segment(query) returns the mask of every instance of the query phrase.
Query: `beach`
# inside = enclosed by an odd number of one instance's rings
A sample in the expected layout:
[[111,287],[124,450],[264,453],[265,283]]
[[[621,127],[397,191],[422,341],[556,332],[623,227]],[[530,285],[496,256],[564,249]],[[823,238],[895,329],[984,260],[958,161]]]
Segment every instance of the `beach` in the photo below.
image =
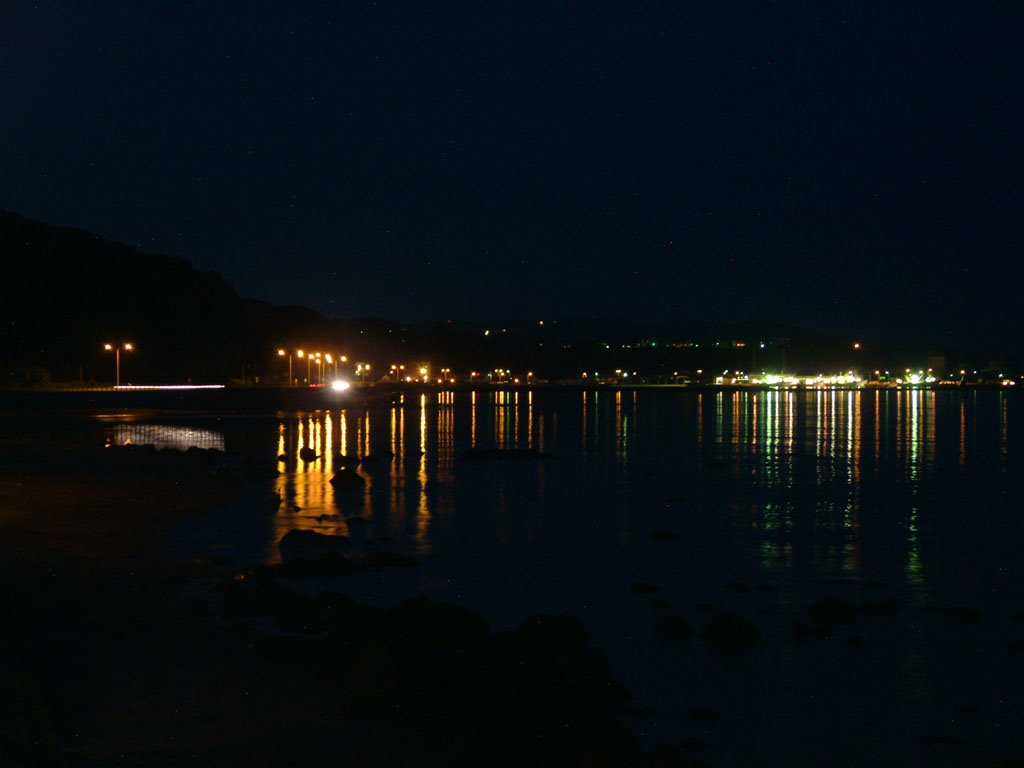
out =
[[241,653],[248,641],[217,625],[198,596],[224,575],[211,565],[176,563],[152,554],[168,524],[229,501],[237,493],[239,479],[210,477],[204,462],[191,466],[177,458],[19,440],[0,444],[4,468],[0,476],[3,558],[4,667],[0,677],[7,691],[4,742],[9,764],[20,765],[218,765],[237,761],[261,765],[273,750],[300,762],[316,763],[303,746],[325,747],[322,720],[330,716],[330,696],[313,677],[298,675],[285,664],[263,664],[258,656]]
[[[2,563],[3,665],[0,669],[4,715],[0,741],[4,765],[338,765],[358,766],[475,764],[480,744],[453,750],[451,738],[460,731],[427,711],[394,717],[392,709],[409,706],[411,690],[429,710],[437,703],[417,675],[392,686],[378,662],[382,647],[398,656],[408,651],[408,632],[391,633],[397,644],[388,645],[386,635],[406,617],[395,610],[372,613],[379,642],[353,661],[334,662],[339,637],[352,648],[351,636],[292,626],[281,632],[280,594],[288,595],[287,616],[296,615],[289,592],[277,589],[273,606],[261,604],[260,593],[232,592],[257,608],[225,617],[225,587],[241,579],[232,562],[205,558],[179,563],[160,555],[164,535],[177,523],[234,500],[248,480],[224,469],[223,455],[215,451],[163,451],[83,446],[38,439],[0,442],[0,504],[4,517],[0,539],[7,554]],[[483,620],[468,611],[451,612],[426,600],[410,602],[418,632],[446,633],[460,623],[471,627],[470,656],[498,658]],[[556,649],[559,660],[582,658],[585,675],[604,684],[603,657],[579,642],[577,625],[569,624],[570,646]],[[611,765],[680,765],[640,752],[626,731],[612,729],[624,744],[599,758]],[[528,654],[544,670],[554,666],[546,644],[563,642],[546,624],[532,640],[502,645]],[[451,692],[436,699],[461,717],[468,697]],[[539,701],[548,699],[547,682],[524,690]],[[494,662],[495,675],[507,680],[508,663]],[[495,735],[495,744],[517,737],[515,729]],[[590,721],[582,721],[591,739],[601,743]],[[512,748],[508,764],[522,764]],[[340,610],[362,609],[346,601]],[[300,595],[294,605],[308,605]]]

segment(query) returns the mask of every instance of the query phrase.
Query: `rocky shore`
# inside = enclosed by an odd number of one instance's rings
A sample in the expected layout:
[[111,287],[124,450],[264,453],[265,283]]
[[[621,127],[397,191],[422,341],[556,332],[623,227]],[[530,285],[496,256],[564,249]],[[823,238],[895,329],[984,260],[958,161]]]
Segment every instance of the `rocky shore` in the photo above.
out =
[[[243,484],[273,470],[213,451],[188,452],[71,447],[51,441],[0,441],[0,540],[7,555],[0,564],[2,627],[0,638],[0,763],[13,766],[314,765],[680,766],[697,764],[670,747],[644,751],[618,718],[629,698],[577,619],[561,616],[530,616],[511,632],[493,632],[482,618],[460,607],[417,597],[389,610],[364,605],[336,593],[295,588],[294,575],[315,576],[314,562],[294,555],[287,566],[239,572],[223,560],[179,564],[155,555],[161,535],[172,522],[232,500]],[[411,566],[401,557],[358,567]],[[345,555],[335,554],[334,575]]]

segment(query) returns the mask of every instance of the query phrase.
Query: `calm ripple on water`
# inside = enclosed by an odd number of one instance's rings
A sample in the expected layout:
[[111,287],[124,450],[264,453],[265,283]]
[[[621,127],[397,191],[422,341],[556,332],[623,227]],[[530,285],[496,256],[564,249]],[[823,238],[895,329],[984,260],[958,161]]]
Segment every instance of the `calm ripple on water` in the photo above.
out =
[[[478,610],[497,627],[513,625],[532,612],[566,612],[582,617],[619,678],[635,692],[638,712],[627,720],[644,741],[707,742],[699,754],[711,763],[813,765],[842,754],[853,764],[983,764],[992,758],[1024,755],[1024,583],[1018,552],[1024,539],[1020,403],[999,392],[853,391],[699,393],[624,390],[594,392],[504,391],[413,393],[386,410],[344,408],[272,419],[253,418],[157,429],[164,445],[199,441],[277,461],[280,475],[271,488],[255,488],[242,504],[186,526],[171,545],[179,555],[233,553],[241,564],[275,561],[279,537],[295,527],[349,535],[357,548],[371,540],[420,557],[419,570],[355,576],[344,585],[355,596],[391,603],[416,590]],[[699,639],[674,644],[654,632],[662,614],[680,615],[699,630],[712,608],[739,612],[759,630],[760,640],[750,650],[722,655]],[[821,632],[805,610],[826,594],[867,608]],[[530,448],[553,455],[548,460],[460,461],[469,447]],[[337,490],[328,481],[339,468],[370,455],[356,470],[367,482],[357,490]],[[110,424],[107,439],[146,442],[127,433],[155,425]],[[691,717],[696,708],[716,710],[718,718]]]

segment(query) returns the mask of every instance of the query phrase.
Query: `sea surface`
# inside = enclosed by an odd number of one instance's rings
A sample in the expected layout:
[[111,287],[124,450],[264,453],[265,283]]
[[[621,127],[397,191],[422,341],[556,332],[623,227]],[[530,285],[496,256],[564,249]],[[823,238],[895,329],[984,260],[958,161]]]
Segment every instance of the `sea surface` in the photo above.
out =
[[[168,545],[175,556],[232,555],[240,566],[278,560],[277,541],[295,527],[350,536],[356,551],[383,546],[418,557],[422,567],[358,574],[335,586],[355,596],[390,605],[417,591],[480,611],[497,628],[513,626],[533,612],[568,613],[582,618],[618,678],[635,693],[634,712],[624,718],[645,743],[686,741],[692,753],[716,765],[780,764],[983,765],[994,758],[1024,755],[1024,400],[1003,392],[864,391],[738,392],[520,390],[407,394],[383,409],[340,407],[273,417],[240,416],[168,422],[105,420],[101,429],[105,442],[214,447],[277,462],[277,480],[251,488],[237,506],[188,522]],[[682,615],[699,631],[713,608],[738,612],[757,627],[761,639],[748,651],[721,653],[700,639],[670,643],[654,631],[661,615]],[[804,636],[793,625],[814,627],[805,609],[824,595],[890,607],[829,625],[828,637]],[[459,458],[470,448],[533,448],[547,458],[472,461]],[[354,465],[366,481],[363,489],[337,490],[328,482],[335,471],[368,454],[378,460]],[[693,709],[712,709],[719,717],[694,718]]]

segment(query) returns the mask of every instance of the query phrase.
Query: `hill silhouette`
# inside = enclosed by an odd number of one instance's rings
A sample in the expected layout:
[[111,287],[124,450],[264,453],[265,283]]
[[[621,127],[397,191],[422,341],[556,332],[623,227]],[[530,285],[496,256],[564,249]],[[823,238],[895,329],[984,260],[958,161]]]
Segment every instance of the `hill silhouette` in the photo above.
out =
[[137,349],[123,361],[126,379],[206,382],[241,376],[243,367],[266,358],[266,344],[280,326],[321,332],[325,319],[305,308],[282,308],[240,297],[221,275],[197,270],[182,258],[150,253],[76,229],[46,225],[9,212],[0,212],[0,253],[5,264],[5,279],[0,282],[0,337],[8,382],[19,383],[20,378],[42,375],[44,368],[54,380],[69,381],[94,378],[103,382],[113,377],[113,361],[102,351],[105,342],[133,341]]
[[[45,224],[0,210],[0,254],[6,267],[0,290],[0,386],[21,386],[57,382],[112,383],[115,364],[104,343],[133,342],[136,350],[122,357],[122,383],[285,383],[288,364],[275,354],[277,348],[344,352],[353,361],[372,361],[376,377],[392,363],[416,364],[425,360],[463,374],[511,368],[517,376],[531,370],[549,379],[580,377],[580,371],[638,371],[653,378],[673,376],[675,371],[743,369],[833,370],[918,367],[940,350],[953,366],[987,367],[991,356],[936,349],[934,345],[864,341],[864,351],[853,350],[850,338],[806,333],[799,329],[764,323],[649,323],[603,317],[463,323],[446,320],[411,326],[376,318],[326,318],[305,307],[283,307],[239,296],[223,276],[195,269],[185,258],[150,253],[79,230]],[[300,361],[293,360],[297,378],[305,374]]]

